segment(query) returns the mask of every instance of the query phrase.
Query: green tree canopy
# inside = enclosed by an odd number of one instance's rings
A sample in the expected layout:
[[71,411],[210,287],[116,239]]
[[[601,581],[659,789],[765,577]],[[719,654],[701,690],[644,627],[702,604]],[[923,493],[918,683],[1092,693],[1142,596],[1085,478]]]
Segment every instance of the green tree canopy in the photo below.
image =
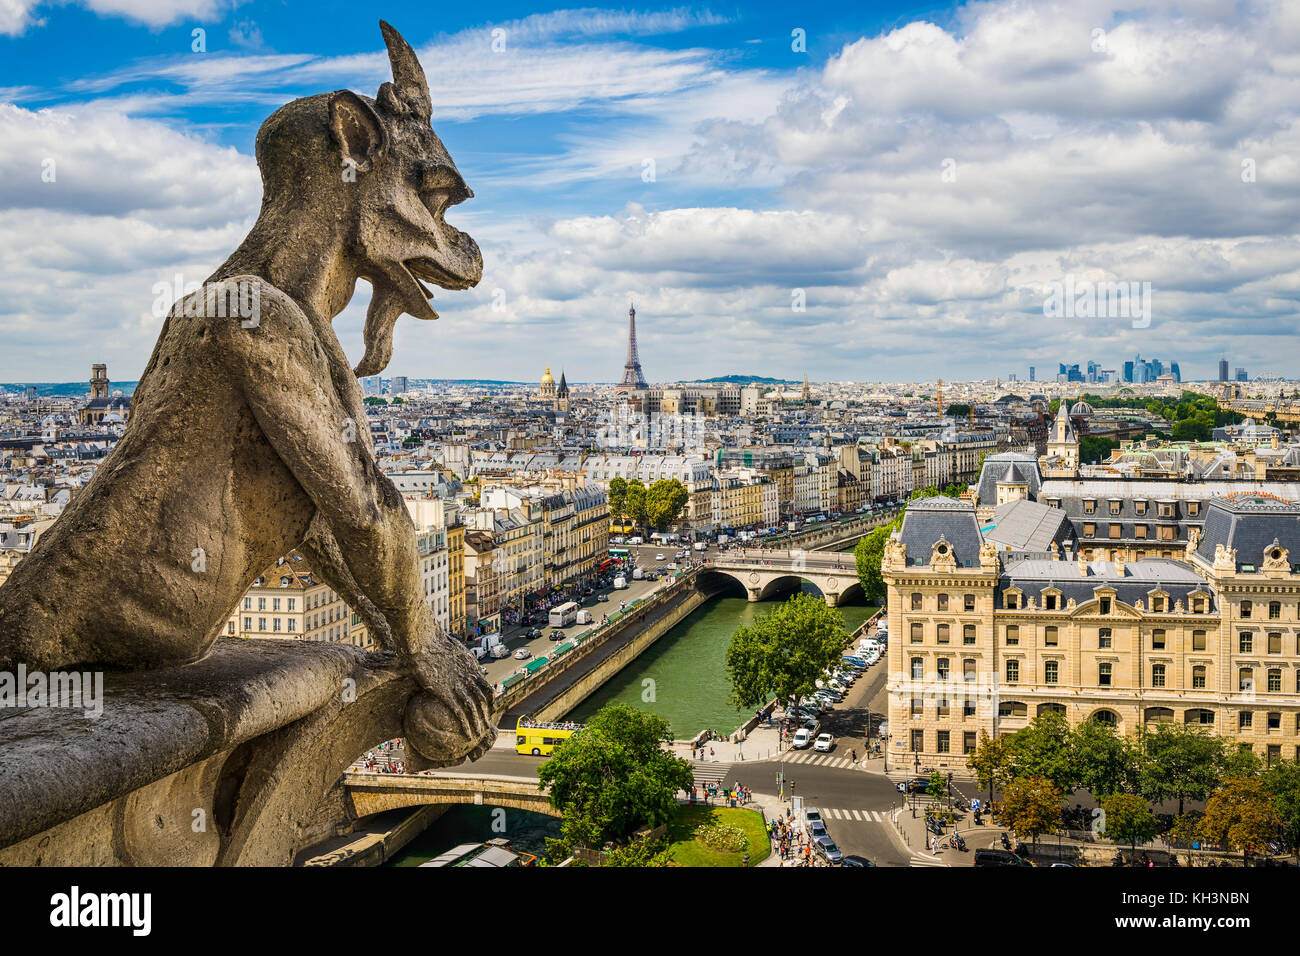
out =
[[1071,758],[1073,765],[1073,777],[1077,784],[1099,798],[1129,790],[1135,785],[1138,773],[1137,756],[1128,739],[1120,735],[1114,727],[1096,720],[1085,720],[1074,729],[1071,740]]
[[1157,803],[1170,799],[1178,800],[1180,817],[1184,812],[1185,800],[1204,800],[1216,785],[1223,768],[1224,750],[1223,740],[1193,725],[1168,723],[1157,725],[1156,729],[1143,734],[1139,744],[1141,753],[1138,780],[1138,791],[1151,802]]
[[634,479],[627,483],[625,498],[624,512],[631,521],[638,527],[642,528],[646,526],[648,514],[647,505],[647,491],[645,485],[638,479]]
[[650,486],[646,494],[646,512],[648,524],[659,530],[663,530],[677,520],[683,512],[690,494],[680,480],[674,479],[660,479]]
[[628,484],[625,479],[616,476],[609,481],[607,493],[608,506],[611,518],[620,518],[626,513]]
[[1010,775],[1015,778],[1046,778],[1060,791],[1068,793],[1078,785],[1078,771],[1072,751],[1072,734],[1065,714],[1058,712],[1047,712],[1038,716],[1025,727],[1009,736],[1006,743],[1009,753]]
[[1154,838],[1159,831],[1159,823],[1146,800],[1136,794],[1112,793],[1101,799],[1100,805],[1104,814],[1104,834],[1116,843],[1128,843],[1135,851],[1137,843],[1145,843]]
[[690,764],[663,747],[674,739],[664,718],[621,704],[609,704],[596,713],[581,732],[564,741],[538,769],[539,789],[550,787],[549,803],[562,813],[561,842],[567,849],[580,844],[599,849],[607,840],[625,838],[639,828],[667,822],[676,809],[676,792],[689,789],[693,781]]
[[1004,738],[992,738],[985,729],[981,729],[976,747],[968,759],[968,764],[975,774],[978,785],[989,792],[989,800],[993,800],[993,790],[995,786],[1002,787],[1009,778],[1010,760],[1011,756]]
[[896,523],[874,529],[858,541],[854,551],[856,569],[866,600],[870,602],[878,601],[885,594],[885,585],[881,571],[884,547]]
[[1300,849],[1300,762],[1284,760],[1274,764],[1264,773],[1263,780],[1264,789],[1270,796],[1273,807],[1278,816],[1286,845],[1294,852]]
[[726,653],[726,668],[732,684],[731,700],[739,707],[754,708],[765,705],[774,697],[799,699],[811,693],[823,671],[841,657],[847,635],[842,615],[819,598],[799,592],[773,610],[760,614],[753,624],[742,627],[734,633]]

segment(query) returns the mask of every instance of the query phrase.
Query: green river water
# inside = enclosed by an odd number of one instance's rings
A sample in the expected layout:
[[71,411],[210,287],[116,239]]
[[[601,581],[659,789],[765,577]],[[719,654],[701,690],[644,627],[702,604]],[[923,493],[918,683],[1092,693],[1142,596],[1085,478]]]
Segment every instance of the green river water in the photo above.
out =
[[[728,736],[752,714],[729,705],[730,686],[725,671],[725,652],[734,631],[777,605],[777,601],[751,603],[742,597],[722,596],[709,600],[639,656],[567,716],[575,720],[585,720],[607,703],[616,701],[663,715],[677,738],[689,738],[708,728]],[[493,829],[492,807],[483,806],[458,806],[448,811],[386,865],[391,866],[417,866],[461,842],[476,842],[503,835]],[[542,814],[510,810],[508,835],[516,849],[543,856],[546,838],[559,836],[559,820]],[[840,608],[848,631],[854,631],[874,610],[874,606],[848,605]]]

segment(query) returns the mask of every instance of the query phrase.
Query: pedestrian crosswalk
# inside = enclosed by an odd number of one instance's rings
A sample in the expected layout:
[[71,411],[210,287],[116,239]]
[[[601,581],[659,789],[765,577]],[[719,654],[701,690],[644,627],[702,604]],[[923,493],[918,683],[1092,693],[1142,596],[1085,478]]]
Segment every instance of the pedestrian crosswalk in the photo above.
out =
[[701,762],[692,765],[692,772],[694,780],[697,785],[713,784],[722,785],[728,781],[733,765],[728,763],[714,762]]
[[799,764],[811,766],[819,766],[866,771],[870,768],[865,761],[852,761],[845,757],[837,757],[809,751],[803,752],[787,753],[782,760],[788,764]]
[[885,823],[889,821],[888,811],[875,811],[863,809],[851,809],[825,808],[818,806],[818,810],[824,819],[833,820]]

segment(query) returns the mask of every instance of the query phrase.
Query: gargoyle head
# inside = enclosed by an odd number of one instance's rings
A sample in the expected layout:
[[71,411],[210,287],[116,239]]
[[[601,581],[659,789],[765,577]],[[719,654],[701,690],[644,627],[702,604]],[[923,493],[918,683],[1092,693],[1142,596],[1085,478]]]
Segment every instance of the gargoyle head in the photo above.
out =
[[378,374],[391,359],[393,326],[403,312],[421,319],[437,319],[429,284],[448,289],[467,289],[477,284],[482,274],[482,254],[472,238],[444,222],[445,209],[474,196],[431,125],[432,104],[425,74],[412,48],[392,26],[380,21],[394,79],[382,84],[374,100],[347,90],[291,102],[267,120],[258,136],[257,153],[264,180],[264,203],[310,205],[318,216],[323,211],[346,225],[346,254],[353,277],[365,278],[374,288],[364,328],[365,353],[354,372],[359,376]]

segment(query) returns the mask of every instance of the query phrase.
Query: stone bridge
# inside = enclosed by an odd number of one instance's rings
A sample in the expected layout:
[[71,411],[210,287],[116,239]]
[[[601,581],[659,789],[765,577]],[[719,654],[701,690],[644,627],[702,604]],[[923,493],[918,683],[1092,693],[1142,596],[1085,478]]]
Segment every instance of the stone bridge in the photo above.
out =
[[780,590],[799,586],[802,581],[808,581],[820,591],[829,606],[835,607],[854,599],[861,599],[863,595],[853,554],[847,553],[794,550],[789,551],[762,550],[742,555],[728,553],[709,559],[700,572],[700,585],[706,588],[710,574],[726,576],[740,583],[745,589],[750,603],[765,600]]
[[552,807],[546,791],[539,789],[537,778],[457,773],[403,774],[356,772],[348,771],[343,778],[345,792],[358,819],[389,810],[432,804],[466,804],[505,807],[559,816],[559,812]]

